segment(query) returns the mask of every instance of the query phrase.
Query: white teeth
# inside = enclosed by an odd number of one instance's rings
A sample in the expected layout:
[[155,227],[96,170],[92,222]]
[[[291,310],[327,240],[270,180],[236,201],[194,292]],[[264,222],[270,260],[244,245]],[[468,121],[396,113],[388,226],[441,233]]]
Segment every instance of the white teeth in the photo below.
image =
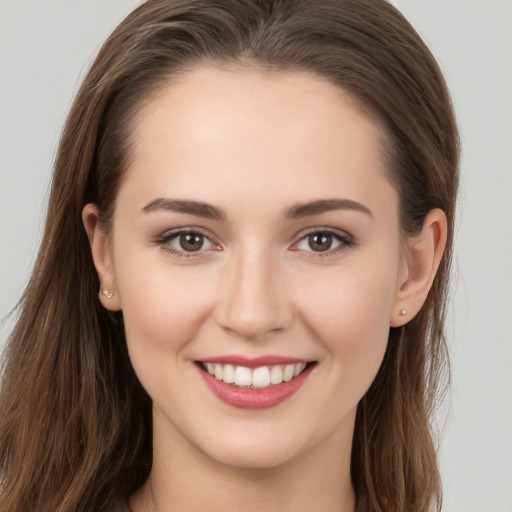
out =
[[271,371],[270,374],[270,383],[275,385],[276,384],[280,384],[283,380],[282,370],[280,366],[274,366]]
[[284,365],[264,366],[252,369],[245,367],[228,364],[224,364],[210,363],[203,363],[203,365],[208,372],[217,379],[229,384],[234,384],[238,386],[258,388],[263,388],[289,381],[304,371],[307,363],[301,363]]
[[291,364],[290,365],[286,365],[286,366],[283,372],[283,380],[286,382],[292,379],[294,375],[294,370],[295,365]]
[[239,386],[250,386],[252,383],[252,377],[251,370],[248,368],[240,366],[237,366],[235,372],[235,384]]
[[300,363],[302,364],[296,364],[294,369],[293,376],[295,377],[299,375],[305,368],[306,364],[304,363]]
[[252,385],[255,387],[261,388],[269,386],[271,382],[270,372],[267,366],[254,369],[252,375]]
[[234,383],[235,381],[235,370],[233,366],[229,364],[224,365],[223,376],[223,381],[227,383]]

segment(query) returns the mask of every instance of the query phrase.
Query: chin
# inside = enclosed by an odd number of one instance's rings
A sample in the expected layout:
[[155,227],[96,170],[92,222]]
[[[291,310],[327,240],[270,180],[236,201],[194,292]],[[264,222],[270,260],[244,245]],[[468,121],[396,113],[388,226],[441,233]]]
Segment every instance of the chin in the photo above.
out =
[[213,432],[209,435],[200,438],[196,437],[195,447],[210,459],[226,466],[242,469],[262,470],[280,467],[292,461],[298,461],[306,456],[310,450],[322,443],[317,431],[312,431],[310,427],[301,429],[294,420],[287,428],[283,425],[274,425],[262,422],[257,425],[238,424],[219,429],[218,433]]
[[240,443],[221,446],[216,446],[215,448],[203,453],[216,462],[229,467],[238,469],[257,470],[263,470],[276,468],[284,465],[300,456],[301,451],[296,449],[282,445],[278,446],[276,444],[268,446],[262,446],[261,443],[249,445]]

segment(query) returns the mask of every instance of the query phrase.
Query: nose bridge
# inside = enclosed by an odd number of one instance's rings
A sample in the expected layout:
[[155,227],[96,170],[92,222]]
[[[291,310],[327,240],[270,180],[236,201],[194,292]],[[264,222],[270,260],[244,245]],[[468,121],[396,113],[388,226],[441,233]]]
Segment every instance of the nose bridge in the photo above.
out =
[[292,310],[287,297],[284,276],[277,257],[270,251],[248,244],[233,254],[226,270],[225,288],[219,308],[218,322],[225,328],[247,339],[253,339],[261,337],[269,332],[284,329],[290,323],[292,316]]

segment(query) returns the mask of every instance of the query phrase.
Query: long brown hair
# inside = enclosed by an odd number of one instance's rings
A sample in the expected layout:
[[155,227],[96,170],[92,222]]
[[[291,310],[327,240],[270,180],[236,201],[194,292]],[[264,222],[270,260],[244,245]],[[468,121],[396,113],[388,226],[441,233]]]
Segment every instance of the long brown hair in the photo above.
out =
[[441,508],[441,488],[435,447],[429,421],[447,373],[444,326],[458,170],[458,136],[449,95],[436,62],[416,32],[394,7],[382,0],[148,0],[127,17],[104,44],[78,92],[63,131],[56,161],[44,236],[33,273],[19,306],[19,319],[5,350],[0,398],[0,511],[5,512],[47,511],[70,512],[108,511],[118,506],[146,480],[151,468],[151,400],[139,383],[130,364],[125,343],[122,313],[111,313],[101,308],[97,295],[99,285],[81,218],[82,207],[89,202],[97,203],[104,228],[109,229],[116,196],[129,156],[132,120],[143,104],[178,74],[204,62],[227,66],[248,66],[268,70],[308,70],[343,88],[379,119],[386,131],[385,155],[390,179],[400,193],[401,227],[405,237],[418,232],[429,209],[440,208],[447,214],[449,229],[448,246],[426,302],[419,314],[403,327],[391,328],[386,356],[375,381],[358,406],[351,467],[359,512],[421,512]]

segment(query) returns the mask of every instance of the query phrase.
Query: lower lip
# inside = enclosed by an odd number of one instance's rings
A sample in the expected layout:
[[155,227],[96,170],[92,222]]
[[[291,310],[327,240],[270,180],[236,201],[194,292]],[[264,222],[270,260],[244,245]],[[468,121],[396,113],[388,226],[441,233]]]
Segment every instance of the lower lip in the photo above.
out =
[[211,391],[222,401],[231,406],[244,409],[264,409],[273,407],[286,400],[299,390],[311,372],[314,365],[312,364],[300,374],[289,381],[262,389],[247,388],[235,386],[234,384],[229,384],[217,379],[206,371],[199,367],[199,372]]

